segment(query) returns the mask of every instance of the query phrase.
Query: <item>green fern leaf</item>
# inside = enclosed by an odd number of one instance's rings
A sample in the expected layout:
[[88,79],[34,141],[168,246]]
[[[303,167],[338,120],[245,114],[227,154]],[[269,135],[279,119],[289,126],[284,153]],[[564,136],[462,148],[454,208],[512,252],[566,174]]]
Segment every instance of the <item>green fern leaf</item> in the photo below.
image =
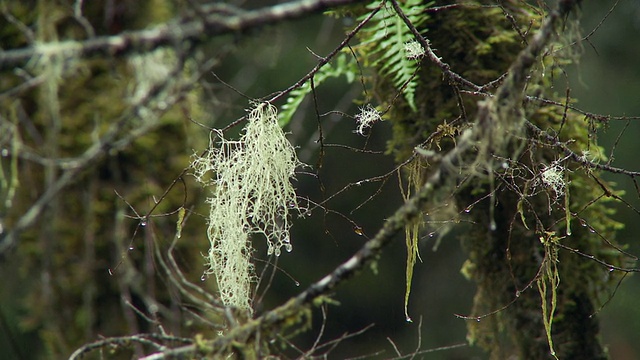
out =
[[[345,53],[341,53],[336,58],[335,65],[327,64],[318,71],[314,77],[314,84],[316,88],[330,78],[338,78],[344,75],[348,83],[352,83],[355,79],[358,70],[355,62],[348,59],[349,55]],[[279,125],[282,127],[288,124],[291,120],[293,116],[306,97],[312,91],[310,80],[301,87],[292,91],[287,99],[286,104],[282,105],[279,115]]]
[[[417,111],[415,99],[415,92],[418,85],[417,80],[414,75],[418,68],[419,64],[416,60],[407,56],[405,49],[405,45],[415,40],[412,33],[402,20],[391,8],[379,12],[359,34],[362,42],[357,48],[358,53],[363,59],[365,64],[371,64],[379,68],[381,74],[389,78],[393,85],[398,89],[402,89],[404,98],[413,111]],[[423,4],[421,0],[407,0],[399,5],[413,25],[419,28],[428,18],[423,12],[434,3]],[[366,8],[372,9],[378,7],[379,2],[374,2]],[[360,20],[364,19],[363,15]]]

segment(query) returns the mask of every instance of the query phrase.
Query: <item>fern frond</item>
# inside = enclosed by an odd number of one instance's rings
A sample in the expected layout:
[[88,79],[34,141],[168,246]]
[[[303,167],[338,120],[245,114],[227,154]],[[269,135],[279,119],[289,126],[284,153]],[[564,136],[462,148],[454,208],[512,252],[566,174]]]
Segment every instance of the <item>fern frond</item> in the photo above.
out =
[[[371,64],[379,68],[381,74],[390,79],[393,85],[402,92],[405,99],[412,110],[417,111],[415,96],[418,80],[414,75],[419,67],[419,63],[413,54],[407,54],[406,45],[411,43],[415,40],[413,35],[398,15],[391,8],[385,11],[380,11],[359,34],[362,42],[356,49],[366,64]],[[407,0],[399,5],[415,27],[419,28],[428,18],[424,13],[433,2],[424,3],[420,0]],[[379,3],[376,1],[368,6],[369,10],[377,7]]]
[[[342,76],[346,77],[348,83],[352,83],[354,80],[358,71],[356,62],[348,59],[351,56],[345,53],[341,53],[336,57],[335,66],[330,63],[321,68],[314,76],[314,84],[316,88],[329,78],[338,78]],[[312,91],[310,80],[301,87],[292,91],[287,99],[287,103],[282,105],[279,117],[279,125],[282,127],[288,124],[291,120],[293,116],[306,97]]]

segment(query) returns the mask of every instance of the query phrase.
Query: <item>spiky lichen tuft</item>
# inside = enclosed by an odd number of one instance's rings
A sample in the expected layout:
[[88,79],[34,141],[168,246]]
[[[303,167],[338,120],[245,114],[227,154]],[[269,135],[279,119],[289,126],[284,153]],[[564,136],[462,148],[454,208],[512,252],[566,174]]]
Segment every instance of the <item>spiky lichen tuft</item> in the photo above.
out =
[[367,103],[367,105],[359,108],[360,112],[354,117],[358,125],[356,132],[357,133],[364,136],[366,129],[370,128],[373,124],[382,120],[380,112],[371,105]]
[[[203,157],[196,157],[193,165],[197,179],[202,183],[212,187],[213,195],[209,200],[210,204],[208,235],[211,245],[208,256],[210,273],[216,276],[222,301],[227,305],[251,311],[250,284],[253,276],[253,266],[250,261],[253,250],[250,240],[252,234],[262,234],[267,240],[267,254],[279,256],[283,247],[289,252],[292,248],[289,237],[289,213],[298,209],[295,191],[290,181],[299,162],[292,146],[279,126],[276,108],[270,104],[259,103],[250,111],[244,133],[238,141],[226,140],[219,132],[215,135],[220,138],[218,148],[212,143],[208,152]],[[208,181],[205,176],[210,173],[213,180]]]

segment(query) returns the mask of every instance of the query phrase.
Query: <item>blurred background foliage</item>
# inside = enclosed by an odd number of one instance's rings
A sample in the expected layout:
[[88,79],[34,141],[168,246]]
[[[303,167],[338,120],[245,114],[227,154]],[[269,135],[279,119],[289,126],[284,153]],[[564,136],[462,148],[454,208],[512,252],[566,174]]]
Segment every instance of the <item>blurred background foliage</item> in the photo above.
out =
[[[207,75],[195,90],[167,111],[128,147],[114,151],[84,173],[51,203],[37,224],[22,235],[16,248],[0,257],[0,334],[0,353],[17,359],[64,358],[80,345],[104,337],[155,331],[158,324],[144,320],[127,303],[158,319],[167,332],[186,337],[198,333],[213,337],[217,329],[196,319],[161,274],[153,257],[153,242],[166,251],[175,233],[176,213],[144,220],[134,217],[150,210],[165,190],[190,162],[190,156],[205,149],[208,139],[207,127],[221,128],[245,114],[248,101],[212,75]],[[406,251],[402,238],[384,251],[375,272],[367,270],[337,290],[333,297],[340,305],[328,307],[324,342],[367,327],[366,333],[345,340],[330,355],[335,358],[365,355],[386,358],[395,356],[394,345],[402,352],[455,345],[450,349],[424,354],[429,359],[485,358],[481,350],[465,346],[466,323],[453,315],[470,313],[475,287],[459,273],[465,258],[457,236],[468,229],[463,223],[444,238],[436,253],[432,249],[435,239],[426,235],[420,244],[422,262],[416,265],[409,311],[415,322],[406,323],[403,311]],[[295,184],[301,197],[320,202],[348,185],[348,189],[325,204],[332,212],[316,211],[295,221],[291,234],[294,251],[277,259],[278,270],[264,298],[260,286],[255,304],[258,313],[278,305],[336,267],[363,244],[366,235],[373,235],[385,218],[402,202],[396,177],[381,186],[379,182],[349,186],[361,180],[386,173],[394,167],[393,157],[385,154],[391,135],[390,123],[375,124],[367,138],[354,133],[355,121],[336,112],[321,118],[325,145],[318,177],[301,168]],[[82,61],[58,87],[60,119],[54,116],[43,85],[0,99],[3,121],[17,125],[24,153],[32,157],[19,159],[19,187],[10,207],[1,207],[0,217],[5,232],[61,172],[59,166],[43,160],[78,156],[128,108],[136,71],[126,59],[96,57]],[[197,56],[216,59],[215,75],[248,97],[261,98],[290,86],[317,64],[316,54],[324,56],[342,40],[349,19],[335,19],[319,15],[237,35],[232,34],[210,39]],[[569,69],[571,93],[583,110],[606,115],[640,115],[640,74],[636,60],[639,56],[640,6],[636,1],[623,0],[582,47],[582,59]],[[331,78],[317,89],[317,105],[307,98],[287,128],[302,161],[317,168],[319,156],[316,107],[321,115],[334,110],[355,116],[363,85]],[[153,214],[166,214],[182,206],[194,211],[186,221],[176,256],[188,279],[214,292],[214,279],[200,280],[206,265],[201,254],[207,252],[204,193],[187,175],[185,187],[175,186]],[[637,305],[640,291],[638,276],[629,276],[600,313],[603,340],[613,359],[640,359],[640,309]],[[165,21],[185,6],[184,1],[153,1],[116,0],[84,3],[84,13],[98,35],[112,34]],[[59,38],[83,38],[83,29],[71,19],[73,1],[3,1],[4,10],[34,29],[46,21]],[[639,122],[612,121],[598,133],[599,142],[614,154],[616,166],[637,171],[640,144],[634,139],[640,132]],[[638,214],[621,205],[615,218],[626,225],[616,237],[634,254],[640,254]],[[581,26],[586,35],[605,17],[613,1],[583,1]],[[17,25],[4,22],[0,29],[0,45],[4,51],[28,45]],[[314,328],[293,340],[300,349],[311,347],[323,315],[316,310],[313,320]],[[604,175],[627,190],[625,200],[640,209],[636,188],[626,177]],[[0,75],[0,94],[24,81],[15,70]],[[255,239],[258,275],[267,259],[263,239]],[[274,3],[269,1],[232,2],[235,6],[256,8]],[[380,151],[376,154],[356,152],[334,144]],[[564,92],[565,79],[557,79],[558,92]],[[11,145],[5,142],[7,127],[0,136],[3,149]],[[10,157],[3,155],[3,170],[9,167]],[[238,126],[227,133],[230,138],[238,134]],[[134,127],[145,121],[137,119],[128,125]]]

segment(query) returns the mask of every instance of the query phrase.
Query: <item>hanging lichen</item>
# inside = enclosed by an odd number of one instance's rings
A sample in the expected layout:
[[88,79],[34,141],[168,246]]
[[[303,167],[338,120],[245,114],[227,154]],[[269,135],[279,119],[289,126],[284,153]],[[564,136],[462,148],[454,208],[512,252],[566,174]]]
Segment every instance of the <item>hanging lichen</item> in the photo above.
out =
[[[293,249],[289,237],[289,213],[298,208],[295,192],[290,181],[299,163],[293,147],[287,140],[278,123],[276,108],[269,104],[259,103],[250,112],[244,134],[238,141],[227,140],[219,133],[213,134],[220,138],[219,147],[212,143],[208,152],[203,157],[196,157],[193,165],[199,181],[212,188],[213,196],[208,200],[211,204],[209,219],[208,235],[211,245],[208,257],[209,272],[215,275],[222,300],[225,304],[251,312],[251,283],[253,276],[253,266],[250,260],[253,252],[250,237],[255,234],[262,234],[267,240],[267,254],[279,256],[283,246],[288,253]],[[208,181],[205,176],[208,172],[212,174],[214,180]]]

